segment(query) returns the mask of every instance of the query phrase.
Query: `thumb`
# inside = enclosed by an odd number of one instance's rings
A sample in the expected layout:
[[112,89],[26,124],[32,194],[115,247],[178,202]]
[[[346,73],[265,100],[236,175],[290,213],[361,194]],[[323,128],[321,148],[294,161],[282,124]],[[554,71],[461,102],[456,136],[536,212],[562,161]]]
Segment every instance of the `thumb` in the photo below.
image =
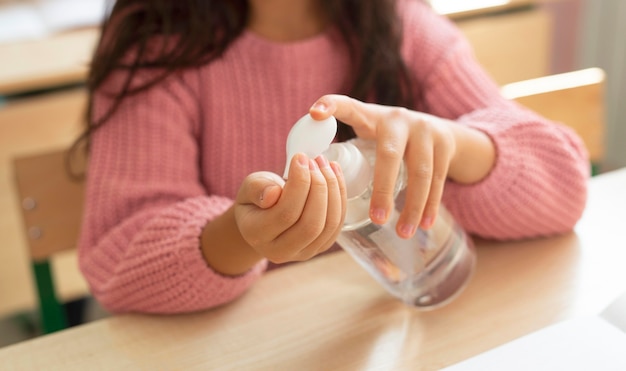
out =
[[237,203],[245,205],[255,205],[263,209],[269,208],[275,205],[280,197],[285,182],[279,175],[269,172],[257,172],[249,175],[245,178],[239,190],[236,200]]

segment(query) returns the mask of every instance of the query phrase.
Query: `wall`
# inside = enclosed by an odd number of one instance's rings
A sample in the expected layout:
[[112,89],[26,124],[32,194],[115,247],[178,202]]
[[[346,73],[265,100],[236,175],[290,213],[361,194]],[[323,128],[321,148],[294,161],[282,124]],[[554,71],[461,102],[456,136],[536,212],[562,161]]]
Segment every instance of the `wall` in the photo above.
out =
[[581,25],[578,36],[579,41],[576,62],[578,68],[582,68],[595,66],[603,68],[607,74],[606,100],[607,104],[607,135],[606,139],[607,155],[606,169],[612,169],[626,166],[626,96],[626,0],[583,0],[581,15]]
[[560,0],[556,1],[541,2],[541,6],[550,13],[553,25],[552,44],[552,58],[550,68],[552,74],[574,71],[577,66],[577,58],[579,39],[579,29],[581,21],[581,11],[584,0]]

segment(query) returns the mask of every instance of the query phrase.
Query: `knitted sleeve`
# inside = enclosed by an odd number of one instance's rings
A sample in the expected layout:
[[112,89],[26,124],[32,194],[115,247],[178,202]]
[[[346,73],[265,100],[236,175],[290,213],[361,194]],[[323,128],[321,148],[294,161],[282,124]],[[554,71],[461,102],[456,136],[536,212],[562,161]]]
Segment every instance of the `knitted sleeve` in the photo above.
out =
[[[198,134],[200,122],[194,91],[177,75],[148,90],[127,98],[106,124],[96,131],[92,138],[88,171],[85,212],[82,233],[79,244],[79,265],[94,295],[109,311],[120,312],[133,311],[155,313],[169,313],[195,311],[218,305],[232,300],[244,292],[262,273],[266,262],[260,263],[244,275],[236,277],[227,277],[214,272],[205,262],[201,253],[199,240],[203,226],[231,206],[232,200],[214,195],[207,195],[199,171],[199,157]],[[102,90],[94,95],[95,117],[100,117],[110,105],[105,89],[121,82],[121,76],[115,74]]]
[[450,211],[469,232],[485,238],[500,239],[516,239],[552,235],[570,231],[581,216],[586,200],[586,186],[589,173],[589,162],[586,150],[580,139],[572,130],[561,124],[552,122],[531,111],[503,98],[498,87],[476,61],[468,42],[454,25],[419,2],[413,2],[414,10],[405,20],[405,34],[416,35],[405,43],[405,51],[412,61],[421,61],[412,66],[421,98],[420,106],[430,113],[485,132],[495,144],[497,156],[495,166],[486,178],[476,184],[464,185],[448,181],[444,191],[443,202]]

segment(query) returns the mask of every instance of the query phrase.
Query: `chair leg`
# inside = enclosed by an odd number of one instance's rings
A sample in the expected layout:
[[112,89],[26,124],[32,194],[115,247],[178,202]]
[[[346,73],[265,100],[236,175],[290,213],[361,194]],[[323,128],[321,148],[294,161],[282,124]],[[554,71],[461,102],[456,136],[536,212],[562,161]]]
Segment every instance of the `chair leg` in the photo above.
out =
[[591,166],[591,176],[595,176],[599,174],[601,169],[600,165],[596,163],[592,163]]
[[66,315],[67,323],[67,328],[79,325],[85,323],[85,319],[88,306],[88,297],[83,297],[78,299],[77,299],[64,303],[63,306]]
[[40,313],[42,329],[44,333],[50,333],[67,328],[67,321],[64,309],[60,304],[56,296],[49,261],[33,262],[33,269],[36,283],[39,302]]

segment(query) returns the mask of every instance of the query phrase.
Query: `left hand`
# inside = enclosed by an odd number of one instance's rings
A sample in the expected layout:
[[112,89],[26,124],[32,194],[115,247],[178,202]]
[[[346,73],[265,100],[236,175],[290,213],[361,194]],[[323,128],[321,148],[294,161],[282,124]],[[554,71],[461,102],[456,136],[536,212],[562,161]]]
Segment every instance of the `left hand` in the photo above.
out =
[[[492,142],[484,133],[429,114],[409,110],[404,108],[365,103],[343,95],[327,95],[320,98],[310,109],[310,113],[314,119],[321,120],[332,115],[353,128],[358,137],[376,141],[376,159],[374,172],[373,191],[369,214],[374,223],[385,224],[394,206],[393,194],[394,186],[403,159],[407,168],[407,182],[406,201],[395,230],[401,238],[411,238],[418,227],[427,229],[432,226],[437,214],[447,176],[455,180],[466,183],[478,181],[488,173],[495,160],[495,149]],[[468,154],[467,158],[459,158]],[[477,152],[469,154],[472,150]]]

